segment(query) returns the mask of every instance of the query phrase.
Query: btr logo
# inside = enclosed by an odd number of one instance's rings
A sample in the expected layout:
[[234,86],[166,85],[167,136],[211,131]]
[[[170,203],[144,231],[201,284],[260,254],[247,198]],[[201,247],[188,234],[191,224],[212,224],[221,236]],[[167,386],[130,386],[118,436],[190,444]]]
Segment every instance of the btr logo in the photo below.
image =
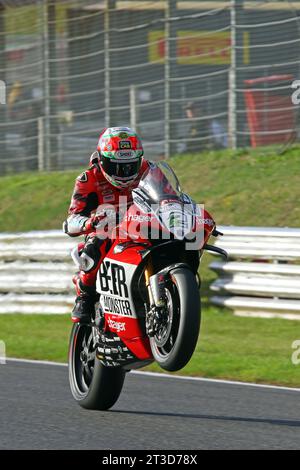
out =
[[126,282],[126,272],[124,267],[118,264],[108,261],[104,261],[101,265],[100,270],[100,281],[101,291],[109,293],[112,295],[118,296],[124,298],[129,298],[128,290]]

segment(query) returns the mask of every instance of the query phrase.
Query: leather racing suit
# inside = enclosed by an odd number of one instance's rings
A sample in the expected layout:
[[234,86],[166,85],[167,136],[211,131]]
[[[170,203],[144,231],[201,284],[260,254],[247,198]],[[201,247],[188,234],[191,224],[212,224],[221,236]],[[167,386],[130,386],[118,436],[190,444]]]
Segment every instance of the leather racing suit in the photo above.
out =
[[149,168],[149,164],[143,157],[138,177],[129,188],[117,188],[110,184],[103,175],[98,163],[93,164],[90,168],[77,177],[72,197],[67,220],[64,223],[64,230],[69,236],[74,237],[82,235],[86,235],[85,242],[78,245],[78,252],[87,254],[94,262],[93,266],[88,270],[82,270],[72,279],[76,287],[78,296],[85,294],[95,300],[96,292],[96,277],[101,263],[109,249],[110,245],[110,238],[102,239],[97,236],[95,228],[92,222],[94,214],[99,205],[113,205],[117,213],[120,198],[125,196],[130,204],[132,200],[131,190],[138,186],[141,176]]

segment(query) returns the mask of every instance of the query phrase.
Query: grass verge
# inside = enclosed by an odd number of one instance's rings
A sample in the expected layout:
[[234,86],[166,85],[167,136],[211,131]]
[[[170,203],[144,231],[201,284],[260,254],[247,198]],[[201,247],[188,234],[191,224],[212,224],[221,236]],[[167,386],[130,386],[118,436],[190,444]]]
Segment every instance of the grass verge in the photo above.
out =
[[[197,376],[282,385],[296,387],[300,387],[300,366],[293,365],[291,359],[293,351],[292,344],[296,339],[300,339],[299,322],[276,319],[271,320],[235,317],[225,310],[216,309],[204,305],[203,309],[201,333],[199,343],[192,359],[188,365],[179,373],[183,375]],[[67,362],[68,339],[71,327],[71,323],[68,315],[0,315],[0,339],[6,343],[7,357],[14,357],[62,362]],[[157,365],[153,364],[147,370],[164,372]]]
[[[229,151],[220,151],[191,155],[178,155],[168,161],[178,174],[183,190],[191,194],[197,203],[204,203],[215,219],[217,223],[226,225],[285,226],[296,227],[300,225],[300,194],[299,175],[300,149],[288,150],[284,155],[261,155],[254,151],[240,151],[234,154]],[[61,227],[63,221],[66,217],[76,177],[82,170],[47,173],[31,173],[0,177],[0,232],[14,231],[43,230]]]

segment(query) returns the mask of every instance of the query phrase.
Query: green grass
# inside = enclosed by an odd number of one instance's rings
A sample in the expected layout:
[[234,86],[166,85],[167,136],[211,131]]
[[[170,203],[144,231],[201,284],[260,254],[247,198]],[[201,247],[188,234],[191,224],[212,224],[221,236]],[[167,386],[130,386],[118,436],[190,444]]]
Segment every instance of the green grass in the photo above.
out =
[[[300,387],[300,366],[292,365],[291,356],[293,352],[291,345],[296,339],[300,339],[300,325],[297,321],[278,320],[271,320],[233,317],[230,313],[205,306],[203,310],[201,333],[199,342],[195,353],[189,364],[179,374],[248,381],[259,383],[268,383]],[[46,316],[42,315],[0,315],[0,339],[6,342],[7,356],[34,359],[41,359],[62,362],[67,362],[68,339],[71,327],[69,316],[63,315]],[[153,364],[147,370],[164,372],[157,365]]]
[[[255,152],[244,151],[234,154],[228,151],[210,152],[206,154],[188,155],[178,155],[168,161],[178,175],[184,190],[193,196],[197,203],[205,203],[206,208],[210,211],[218,224],[232,225],[278,226],[296,227],[300,225],[300,186],[299,182],[300,158],[300,149],[294,149],[280,156],[260,155]],[[11,176],[0,177],[0,232],[59,228],[66,216],[75,179],[82,169],[76,171],[45,173],[28,173]]]
[[58,362],[67,362],[68,339],[72,324],[69,315],[2,315],[0,317],[0,340],[4,341],[6,346],[6,356],[39,360],[46,360]]
[[282,155],[260,155],[254,152],[241,151],[235,154],[228,152],[212,152],[207,154],[190,156],[186,159],[178,157],[171,161],[178,175],[182,185],[194,198],[199,203],[204,202],[207,208],[213,215],[218,224],[249,226],[285,226],[296,227],[300,225],[300,207],[299,203],[300,195],[300,149],[294,149]]
[[61,228],[63,220],[65,219],[69,205],[75,179],[79,172],[66,172],[54,173],[30,173],[19,174],[15,176],[6,176],[0,178],[0,197],[2,198],[0,212],[0,232],[15,231],[43,230]]

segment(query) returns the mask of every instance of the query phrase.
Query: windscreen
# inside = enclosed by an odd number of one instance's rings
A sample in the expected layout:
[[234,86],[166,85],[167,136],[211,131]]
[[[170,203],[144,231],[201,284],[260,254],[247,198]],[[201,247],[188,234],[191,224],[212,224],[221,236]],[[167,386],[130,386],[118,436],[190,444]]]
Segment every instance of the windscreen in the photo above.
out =
[[142,176],[138,188],[142,190],[145,195],[153,202],[159,202],[166,199],[181,199],[182,193],[180,187],[179,182],[175,174],[168,164],[164,162],[160,162],[156,164],[151,164],[150,166]]

